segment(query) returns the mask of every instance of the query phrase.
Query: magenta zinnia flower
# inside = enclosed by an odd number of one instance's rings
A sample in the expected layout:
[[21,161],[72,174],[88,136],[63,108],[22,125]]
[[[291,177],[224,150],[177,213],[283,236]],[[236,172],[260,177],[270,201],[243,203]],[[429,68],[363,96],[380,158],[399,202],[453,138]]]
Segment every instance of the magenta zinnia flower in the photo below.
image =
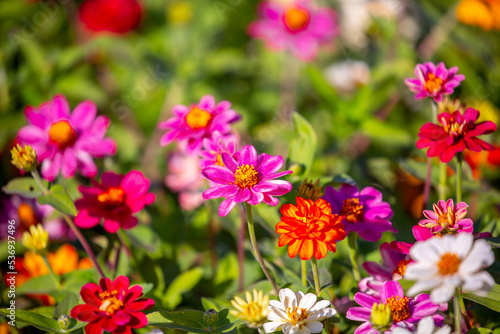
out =
[[168,145],[174,141],[178,141],[179,144],[184,147],[189,154],[196,154],[201,149],[203,139],[212,137],[214,130],[225,136],[230,134],[230,123],[234,122],[240,119],[240,115],[231,109],[231,103],[227,101],[222,101],[216,104],[214,97],[210,95],[207,95],[202,97],[199,103],[189,107],[182,105],[175,105],[172,110],[175,116],[159,124],[159,129],[166,129],[167,131],[160,140],[160,144],[164,146]]
[[[429,316],[433,318],[436,326],[442,326],[444,322],[443,316],[435,312],[442,310],[444,305],[438,305],[433,303],[430,299],[429,295],[423,293],[416,296],[414,298],[406,297],[400,283],[396,281],[386,281],[383,286],[379,297],[371,296],[365,293],[359,292],[355,294],[354,299],[362,307],[351,307],[347,313],[346,317],[351,320],[365,322],[355,330],[354,334],[377,334],[381,331],[391,330],[386,333],[388,333],[398,327],[413,329],[420,319]],[[392,323],[386,324],[376,324],[372,321],[372,311],[379,305],[391,312],[392,319]],[[384,326],[377,329],[377,325]]]
[[107,278],[101,278],[99,284],[89,283],[82,287],[80,294],[85,304],[81,304],[74,307],[70,312],[71,317],[88,323],[85,327],[85,334],[101,334],[104,330],[111,333],[132,334],[131,328],[141,328],[147,325],[148,321],[143,311],[147,310],[154,306],[154,300],[142,297],[142,287],[138,285],[130,287],[130,283],[128,278],[124,276],[119,276],[113,281]]
[[83,194],[83,198],[76,200],[75,205],[79,211],[74,221],[76,225],[82,228],[91,228],[97,225],[103,218],[104,222],[103,225],[106,231],[110,233],[115,233],[119,228],[128,229],[135,227],[139,221],[133,214],[142,210],[145,206],[153,203],[155,199],[155,195],[148,192],[150,186],[150,182],[140,171],[132,171],[125,175],[119,175],[112,172],[106,172],[102,174],[101,183],[92,180],[93,187],[88,187],[80,186],[79,190]]
[[309,1],[297,0],[284,4],[274,1],[265,1],[260,4],[258,9],[260,17],[257,21],[251,23],[248,30],[250,35],[255,38],[264,39],[271,48],[279,50],[288,50],[295,56],[304,60],[314,60],[320,44],[328,41],[339,35],[339,30],[337,16],[336,12],[328,8],[314,8]]
[[465,76],[461,74],[457,74],[458,70],[456,66],[446,70],[445,64],[441,62],[436,65],[430,62],[427,62],[423,64],[416,64],[415,71],[416,78],[409,78],[405,79],[405,83],[412,92],[416,93],[415,99],[418,100],[428,97],[432,98],[436,102],[441,102],[443,95],[451,95],[455,88],[459,86],[461,81],[465,80]]
[[467,209],[468,205],[464,202],[460,202],[455,206],[452,199],[448,199],[446,202],[443,200],[439,200],[437,204],[433,204],[433,210],[424,210],[423,213],[426,219],[422,219],[419,223],[419,225],[430,229],[433,234],[441,236],[447,234],[453,234],[465,232],[466,233],[473,233],[473,223],[471,219],[465,217],[467,213]]
[[279,203],[278,199],[274,197],[283,195],[289,192],[292,188],[291,183],[283,180],[273,180],[276,178],[293,173],[290,171],[276,172],[282,167],[284,162],[282,156],[272,156],[265,153],[257,155],[256,149],[250,145],[246,145],[233,156],[226,153],[222,153],[222,161],[225,166],[213,165],[207,167],[202,170],[202,175],[212,182],[212,186],[203,193],[203,198],[210,199],[222,197],[227,198],[220,204],[219,211],[219,216],[226,216],[234,207],[238,203],[247,202],[252,205],[256,205],[262,202],[270,205],[275,206]]
[[393,217],[393,212],[388,202],[382,201],[382,194],[372,187],[367,187],[359,191],[356,186],[344,184],[337,190],[331,186],[325,187],[325,194],[324,198],[331,204],[332,210],[332,214],[337,214],[343,217],[343,222],[346,233],[355,232],[362,238],[369,241],[378,241],[382,236],[382,232],[389,231],[396,232],[389,220]]
[[37,108],[29,106],[25,108],[25,116],[30,124],[21,128],[18,134],[18,140],[22,145],[26,144],[31,145],[37,154],[38,161],[42,161],[41,171],[44,178],[50,181],[54,180],[61,171],[64,178],[71,178],[77,171],[87,177],[93,177],[97,175],[97,168],[92,158],[101,158],[107,155],[113,155],[116,150],[116,144],[111,138],[104,138],[110,120],[104,116],[96,117],[97,109],[93,101],[83,101],[70,113],[70,107],[64,95],[56,95],[53,100],[42,104]]
[[232,156],[235,154],[238,141],[238,138],[232,134],[224,136],[217,131],[215,131],[211,138],[203,138],[203,147],[200,151],[199,154],[201,158],[200,163],[200,167],[204,168],[211,165],[216,164],[220,166],[223,166],[221,154],[226,153]]
[[426,153],[428,157],[434,157],[439,156],[442,162],[449,162],[454,157],[456,153],[464,151],[466,149],[476,152],[483,150],[490,151],[494,150],[494,146],[476,137],[477,136],[494,132],[497,127],[495,123],[487,121],[476,123],[480,112],[472,108],[467,108],[463,115],[458,109],[453,114],[445,113],[438,114],[438,119],[441,125],[428,122],[422,126],[418,135],[420,138],[416,144],[418,149],[429,147]]

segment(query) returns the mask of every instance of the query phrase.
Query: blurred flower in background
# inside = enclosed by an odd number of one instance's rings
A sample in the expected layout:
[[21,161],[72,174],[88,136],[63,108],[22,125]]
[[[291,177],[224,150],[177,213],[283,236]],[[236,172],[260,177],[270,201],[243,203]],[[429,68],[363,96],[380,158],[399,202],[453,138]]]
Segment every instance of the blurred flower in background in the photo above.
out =
[[348,94],[352,92],[361,86],[367,85],[369,83],[371,74],[368,66],[364,61],[346,60],[331,65],[324,70],[326,80],[337,90],[341,93]]
[[142,15],[142,8],[138,1],[134,0],[85,0],[79,8],[79,18],[82,24],[87,31],[96,32],[108,32],[120,34],[124,34],[134,29],[140,24]]
[[500,30],[500,0],[461,0],[456,9],[457,18],[462,23],[467,25],[476,26],[486,31],[495,30]]

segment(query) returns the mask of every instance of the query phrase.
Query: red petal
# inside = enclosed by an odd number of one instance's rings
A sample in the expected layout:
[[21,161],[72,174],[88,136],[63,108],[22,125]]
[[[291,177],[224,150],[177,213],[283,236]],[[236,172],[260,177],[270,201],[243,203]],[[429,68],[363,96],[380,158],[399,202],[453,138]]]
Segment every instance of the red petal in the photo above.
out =
[[100,307],[101,303],[101,299],[99,297],[99,293],[103,292],[101,290],[96,284],[92,283],[88,283],[82,287],[80,294],[84,302],[89,305],[96,308]]
[[125,310],[128,312],[132,312],[143,311],[148,309],[154,306],[154,304],[155,304],[153,299],[149,299],[141,298],[143,299],[138,299],[131,303],[126,306]]
[[467,132],[466,136],[469,137],[475,137],[484,134],[488,134],[496,131],[497,127],[496,124],[491,121],[487,121],[476,124],[473,129],[468,132]]
[[97,317],[92,307],[86,304],[80,304],[82,305],[77,305],[73,308],[71,309],[70,314],[71,317],[79,320],[80,321],[86,322],[90,322],[94,321]]

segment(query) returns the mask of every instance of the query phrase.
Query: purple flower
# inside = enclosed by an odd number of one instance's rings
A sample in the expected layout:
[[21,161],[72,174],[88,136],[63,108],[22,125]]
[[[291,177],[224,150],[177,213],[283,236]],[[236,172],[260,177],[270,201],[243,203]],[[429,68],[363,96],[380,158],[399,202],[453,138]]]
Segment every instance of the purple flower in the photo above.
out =
[[221,155],[224,153],[226,153],[232,156],[235,154],[237,145],[238,143],[238,139],[235,135],[231,134],[224,136],[219,132],[215,131],[211,138],[203,138],[203,147],[199,154],[201,158],[200,163],[200,167],[203,168],[215,164],[221,166],[223,166]]
[[223,135],[230,135],[230,123],[234,122],[240,119],[240,115],[235,112],[231,107],[231,103],[227,101],[222,101],[216,104],[214,97],[210,95],[207,95],[202,97],[199,103],[189,107],[182,105],[175,105],[172,110],[174,116],[159,124],[159,129],[166,129],[167,131],[162,137],[159,145],[164,146],[168,145],[176,140],[189,154],[197,154],[202,147],[202,142],[204,138],[210,138],[215,131],[219,132]]
[[423,64],[416,64],[415,71],[416,78],[409,78],[405,79],[405,83],[412,92],[416,93],[415,99],[418,100],[428,97],[432,98],[436,102],[441,102],[443,95],[451,95],[455,88],[459,86],[461,81],[465,80],[465,76],[461,74],[457,74],[458,70],[456,66],[447,70],[443,62],[438,63],[437,66],[429,61]]
[[279,177],[293,173],[292,171],[276,172],[282,167],[284,162],[282,156],[272,156],[265,153],[257,155],[256,149],[250,145],[246,145],[233,156],[226,153],[222,153],[222,161],[225,166],[213,165],[207,167],[202,170],[202,175],[212,182],[211,187],[203,193],[203,198],[210,199],[222,197],[227,198],[220,204],[219,211],[219,216],[227,216],[237,203],[247,202],[252,205],[256,205],[262,202],[276,207],[279,202],[279,200],[273,196],[280,196],[289,192],[292,188],[291,183],[283,180],[273,180]]
[[63,177],[70,178],[78,171],[84,176],[91,178],[97,176],[97,167],[94,162],[93,158],[101,158],[107,155],[113,155],[116,150],[116,144],[111,138],[104,138],[110,120],[104,116],[96,117],[97,109],[93,101],[83,101],[70,113],[70,107],[64,95],[56,95],[52,101],[41,104],[39,108],[28,106],[25,110],[25,116],[30,124],[21,128],[18,134],[19,143],[30,145],[36,152],[38,161],[42,161],[41,173],[46,180],[53,181],[61,171]]
[[325,194],[324,198],[331,204],[332,210],[332,214],[337,214],[343,217],[343,223],[347,234],[351,231],[356,233],[362,238],[369,241],[378,241],[382,236],[382,232],[388,231],[397,232],[393,227],[389,219],[393,217],[393,212],[390,206],[387,202],[382,201],[382,194],[372,187],[367,187],[359,191],[356,186],[344,184],[337,190],[331,186],[325,187]]
[[[428,294],[420,294],[413,298],[405,296],[401,285],[396,281],[388,281],[384,283],[379,297],[371,296],[365,293],[359,292],[355,294],[354,299],[361,307],[351,307],[347,313],[346,317],[351,320],[365,322],[355,330],[354,334],[378,334],[380,329],[386,333],[391,333],[391,331],[398,327],[414,329],[419,320],[428,316],[432,316],[436,326],[442,326],[444,322],[443,316],[435,312],[440,311],[440,306],[432,302]],[[392,319],[392,323],[388,323],[386,328],[380,328],[372,316],[372,310],[380,304],[390,310]]]

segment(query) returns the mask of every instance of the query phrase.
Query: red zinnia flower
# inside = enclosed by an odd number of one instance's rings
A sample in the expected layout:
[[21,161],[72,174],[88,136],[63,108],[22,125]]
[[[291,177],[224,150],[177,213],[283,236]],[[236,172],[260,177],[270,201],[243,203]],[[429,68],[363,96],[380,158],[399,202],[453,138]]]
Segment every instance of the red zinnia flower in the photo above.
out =
[[131,328],[141,328],[147,325],[147,319],[143,311],[155,306],[153,299],[140,298],[142,295],[142,287],[137,285],[129,288],[130,283],[128,278],[124,276],[119,276],[113,281],[107,278],[100,278],[99,286],[93,283],[88,283],[82,287],[80,294],[85,304],[81,304],[74,307],[70,312],[70,316],[84,322],[88,322],[85,328],[85,334],[101,334],[104,330],[113,333],[132,333]]
[[328,250],[336,252],[336,242],[344,239],[346,235],[342,221],[342,217],[332,213],[330,204],[325,199],[319,199],[314,202],[300,197],[296,197],[297,205],[289,204],[282,205],[280,211],[283,216],[280,221],[276,226],[276,232],[280,234],[278,246],[282,247],[289,244],[288,251],[288,255],[293,259],[298,253],[302,260],[310,260],[313,256],[317,259],[325,258]]
[[490,144],[482,140],[477,138],[477,136],[494,132],[497,128],[496,124],[490,121],[481,122],[476,124],[480,112],[472,108],[467,108],[463,115],[458,109],[453,114],[445,113],[438,114],[438,120],[442,125],[427,123],[422,126],[418,135],[420,138],[416,144],[418,149],[429,147],[427,154],[428,157],[434,157],[439,156],[441,161],[447,163],[454,157],[456,153],[464,151],[466,148],[472,151],[479,152],[483,150],[491,151],[495,148]]
[[79,16],[80,20],[88,30],[96,32],[108,31],[114,33],[123,34],[132,30],[140,24],[142,10],[140,4],[135,0],[85,0],[82,4],[79,10]]

